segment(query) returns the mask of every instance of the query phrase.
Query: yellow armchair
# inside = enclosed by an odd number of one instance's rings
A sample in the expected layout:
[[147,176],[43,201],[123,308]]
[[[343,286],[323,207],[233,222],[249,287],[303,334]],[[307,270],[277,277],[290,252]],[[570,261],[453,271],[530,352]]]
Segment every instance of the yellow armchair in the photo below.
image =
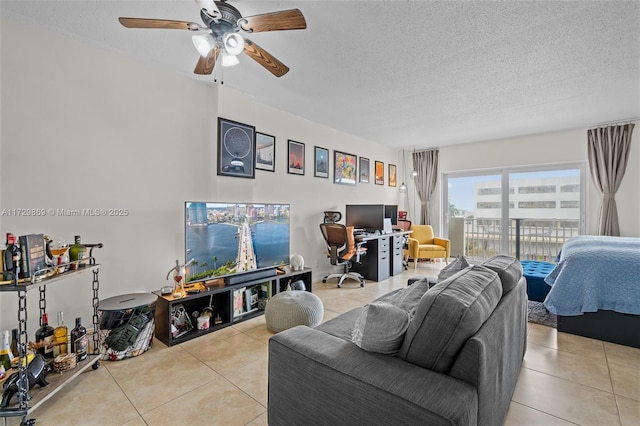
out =
[[412,225],[411,228],[412,233],[408,237],[408,248],[405,252],[405,255],[414,260],[414,269],[417,268],[418,259],[444,258],[447,265],[450,254],[450,240],[434,237],[433,227],[429,225]]

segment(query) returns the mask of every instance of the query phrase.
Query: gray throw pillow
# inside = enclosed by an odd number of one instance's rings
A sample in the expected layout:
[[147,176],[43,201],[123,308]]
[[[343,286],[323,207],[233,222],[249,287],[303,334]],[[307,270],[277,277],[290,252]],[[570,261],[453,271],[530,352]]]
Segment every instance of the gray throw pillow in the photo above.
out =
[[366,306],[356,321],[352,336],[352,342],[364,350],[389,355],[395,355],[397,354],[404,339],[404,336],[409,324],[409,314],[404,310],[391,304],[384,302],[373,302]]
[[460,255],[452,262],[441,270],[438,276],[438,282],[443,281],[454,275],[464,269],[470,266],[464,256]]

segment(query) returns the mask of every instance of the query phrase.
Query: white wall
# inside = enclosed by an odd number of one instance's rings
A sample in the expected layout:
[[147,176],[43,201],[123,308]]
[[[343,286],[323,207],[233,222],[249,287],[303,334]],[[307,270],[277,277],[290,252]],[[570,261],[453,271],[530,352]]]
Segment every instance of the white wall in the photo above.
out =
[[[45,233],[71,240],[76,233],[86,242],[103,242],[105,247],[95,253],[100,263],[101,298],[137,291],[154,291],[167,284],[164,277],[176,259],[184,260],[184,200],[279,202],[292,203],[291,251],[301,253],[317,279],[332,269],[325,256],[319,226],[323,210],[342,210],[347,203],[396,203],[397,190],[388,186],[366,185],[346,186],[333,184],[331,179],[313,178],[313,145],[340,150],[386,162],[396,162],[396,152],[386,147],[368,142],[257,103],[252,97],[226,87],[172,75],[72,39],[23,26],[3,17],[1,27],[2,59],[1,64],[0,209],[34,208],[43,209],[126,208],[130,213],[125,217],[28,217],[0,216],[0,234]],[[257,126],[256,130],[276,136],[276,172],[256,171],[256,180],[216,176],[217,116]],[[91,320],[91,274],[55,284],[47,293],[47,309],[53,319],[57,311],[64,311],[68,324],[78,315],[88,324]],[[286,174],[287,138],[306,143],[306,172],[304,176]],[[17,299],[15,293],[0,293],[0,329],[14,328],[17,323]],[[28,292],[30,331],[35,329],[38,315],[37,291]],[[40,45],[37,55],[27,46]]]

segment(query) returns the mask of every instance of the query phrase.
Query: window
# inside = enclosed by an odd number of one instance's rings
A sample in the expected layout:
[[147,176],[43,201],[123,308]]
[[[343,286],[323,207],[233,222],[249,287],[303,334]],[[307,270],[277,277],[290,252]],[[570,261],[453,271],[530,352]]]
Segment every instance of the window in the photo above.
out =
[[452,257],[462,254],[473,259],[485,259],[497,254],[506,254],[524,259],[553,260],[563,244],[570,237],[584,232],[586,180],[586,163],[572,163],[561,165],[509,168],[496,170],[459,173],[445,173],[441,181],[443,198],[443,228],[447,237],[450,220],[455,217],[457,223],[462,220],[465,227],[460,241],[451,241]]

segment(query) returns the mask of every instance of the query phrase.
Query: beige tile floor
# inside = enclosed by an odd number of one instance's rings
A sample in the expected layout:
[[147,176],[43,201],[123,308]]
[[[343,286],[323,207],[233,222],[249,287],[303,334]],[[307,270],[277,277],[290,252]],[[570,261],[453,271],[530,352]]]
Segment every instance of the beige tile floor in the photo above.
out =
[[[103,362],[101,369],[85,372],[30,415],[40,425],[174,425],[195,424],[218,425],[267,425],[267,376],[268,340],[272,334],[266,328],[264,315],[173,347],[168,347],[156,340],[151,350],[139,357],[117,362]],[[552,328],[529,324],[527,351],[505,424],[510,425],[640,425],[640,350],[559,332]],[[435,276],[443,263],[419,263],[417,271],[412,268],[400,275],[378,283],[368,282],[363,289],[356,283],[345,283],[340,290],[333,284],[314,283],[313,290],[323,301],[325,309],[324,321],[330,319],[352,308],[360,306],[391,290],[405,286],[408,277],[418,274]],[[17,424],[14,418],[6,424]]]

